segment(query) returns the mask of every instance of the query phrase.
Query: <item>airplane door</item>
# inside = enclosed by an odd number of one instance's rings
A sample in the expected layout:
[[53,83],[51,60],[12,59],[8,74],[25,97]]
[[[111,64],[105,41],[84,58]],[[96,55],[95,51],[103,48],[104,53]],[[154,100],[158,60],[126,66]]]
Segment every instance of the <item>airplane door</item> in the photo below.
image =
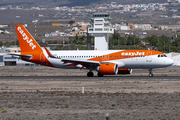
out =
[[40,55],[40,61],[43,62],[45,61],[45,57],[43,53],[43,51]]
[[147,52],[146,61],[147,62],[152,62],[152,52]]
[[132,57],[131,60],[132,64],[134,62],[138,62],[138,58],[136,57]]

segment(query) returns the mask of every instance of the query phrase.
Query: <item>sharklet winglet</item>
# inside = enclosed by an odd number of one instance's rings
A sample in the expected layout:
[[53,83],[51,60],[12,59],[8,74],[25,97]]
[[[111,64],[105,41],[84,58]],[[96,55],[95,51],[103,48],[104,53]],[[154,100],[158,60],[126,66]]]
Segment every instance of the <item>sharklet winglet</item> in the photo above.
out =
[[54,56],[53,56],[44,45],[44,48],[47,53],[49,57],[54,58],[58,58]]

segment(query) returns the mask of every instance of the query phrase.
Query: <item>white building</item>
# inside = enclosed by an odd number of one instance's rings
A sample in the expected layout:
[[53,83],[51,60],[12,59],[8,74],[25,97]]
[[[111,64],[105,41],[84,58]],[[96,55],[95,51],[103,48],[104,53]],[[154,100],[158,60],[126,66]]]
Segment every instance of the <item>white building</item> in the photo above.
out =
[[30,62],[27,62],[22,60],[21,57],[10,55],[10,53],[19,53],[21,52],[19,47],[15,47],[11,48],[2,47],[1,49],[0,47],[0,66],[16,66],[14,65],[21,66],[19,65],[24,66],[38,66],[40,65],[36,64]]
[[131,26],[120,26],[120,30],[131,30],[130,27]]
[[94,45],[94,49],[97,50],[108,50],[108,42],[109,34],[113,34],[114,32],[114,30],[112,26],[109,21],[111,19],[108,13],[94,13],[93,16],[93,18],[91,18],[92,23],[90,28],[89,26],[88,29],[88,33],[93,34],[95,38]]

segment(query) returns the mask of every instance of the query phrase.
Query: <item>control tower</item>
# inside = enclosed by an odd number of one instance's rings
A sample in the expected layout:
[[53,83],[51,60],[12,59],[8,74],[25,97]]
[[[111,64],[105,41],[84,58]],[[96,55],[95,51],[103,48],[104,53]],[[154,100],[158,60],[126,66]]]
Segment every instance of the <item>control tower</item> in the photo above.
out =
[[94,50],[108,50],[108,42],[109,34],[114,34],[114,30],[112,26],[109,21],[110,19],[111,21],[110,15],[107,13],[94,13],[92,18],[91,19],[91,23],[92,21],[91,27],[88,27],[88,32],[89,34],[93,34],[95,38],[94,45]]

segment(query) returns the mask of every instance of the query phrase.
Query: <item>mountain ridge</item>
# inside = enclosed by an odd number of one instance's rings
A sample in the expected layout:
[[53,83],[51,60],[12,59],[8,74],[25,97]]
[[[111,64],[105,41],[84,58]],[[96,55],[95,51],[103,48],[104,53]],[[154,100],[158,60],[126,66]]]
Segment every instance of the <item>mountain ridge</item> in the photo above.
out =
[[37,0],[39,1],[35,0],[12,0],[14,1],[10,0],[4,0],[0,2],[0,6],[8,6],[6,5],[18,6],[33,7],[33,6],[40,7],[38,6],[51,7],[55,7],[66,6],[70,7],[77,6],[85,6],[89,5],[102,4],[106,3],[110,4],[112,2],[117,2],[117,4],[140,4],[157,3],[164,3],[168,1],[166,0],[125,0],[127,1],[121,0]]

